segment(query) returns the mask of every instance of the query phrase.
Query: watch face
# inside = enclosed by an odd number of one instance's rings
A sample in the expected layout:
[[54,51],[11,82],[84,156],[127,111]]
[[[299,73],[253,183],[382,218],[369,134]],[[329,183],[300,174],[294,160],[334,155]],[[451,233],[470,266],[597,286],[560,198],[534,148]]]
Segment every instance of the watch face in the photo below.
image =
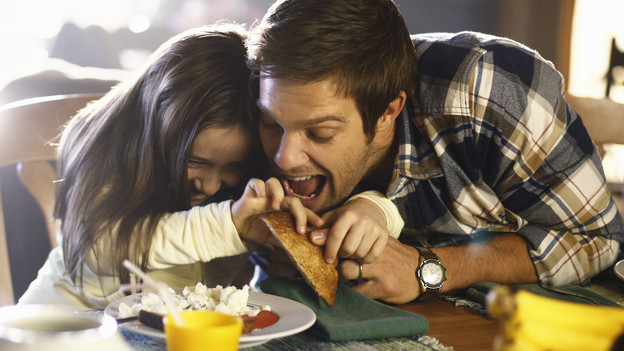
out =
[[444,282],[445,278],[445,270],[441,265],[434,261],[425,261],[421,267],[421,276],[423,281],[426,285],[433,286],[437,286]]

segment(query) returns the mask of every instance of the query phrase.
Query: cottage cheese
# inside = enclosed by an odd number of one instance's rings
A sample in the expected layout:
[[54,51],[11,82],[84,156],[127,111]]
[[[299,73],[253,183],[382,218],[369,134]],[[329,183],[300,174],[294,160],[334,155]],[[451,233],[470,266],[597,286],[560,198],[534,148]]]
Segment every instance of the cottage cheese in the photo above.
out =
[[[169,289],[176,305],[179,310],[213,310],[221,313],[233,315],[245,315],[254,316],[263,310],[271,310],[269,305],[262,306],[248,305],[249,290],[249,286],[245,285],[241,290],[234,287],[228,287],[224,288],[218,284],[215,288],[208,288],[199,281],[195,286],[185,287],[181,294],[176,293],[173,289]],[[123,302],[118,306],[118,318],[137,317],[140,310],[145,310],[163,315],[167,315],[168,311],[161,297],[155,293],[148,293],[142,297],[140,302],[131,306]]]

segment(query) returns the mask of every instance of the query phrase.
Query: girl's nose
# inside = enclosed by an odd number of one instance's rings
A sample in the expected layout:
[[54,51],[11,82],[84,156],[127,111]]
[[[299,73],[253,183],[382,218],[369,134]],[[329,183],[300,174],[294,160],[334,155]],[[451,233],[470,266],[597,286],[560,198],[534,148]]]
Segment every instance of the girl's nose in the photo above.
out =
[[200,178],[196,178],[194,182],[195,187],[205,195],[211,196],[218,192],[221,186],[221,182],[219,177],[215,174],[211,174]]

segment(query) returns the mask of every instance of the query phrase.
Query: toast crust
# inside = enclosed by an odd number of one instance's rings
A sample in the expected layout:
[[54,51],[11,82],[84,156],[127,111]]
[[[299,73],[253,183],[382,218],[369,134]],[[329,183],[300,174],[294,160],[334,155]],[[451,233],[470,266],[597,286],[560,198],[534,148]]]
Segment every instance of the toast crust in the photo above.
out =
[[323,248],[311,243],[308,239],[308,235],[311,230],[310,227],[305,235],[296,232],[293,217],[289,212],[277,211],[263,216],[262,219],[267,225],[272,233],[280,242],[300,273],[306,281],[328,306],[332,307],[335,301],[339,276],[336,267],[337,262],[330,264],[325,261],[324,256]]

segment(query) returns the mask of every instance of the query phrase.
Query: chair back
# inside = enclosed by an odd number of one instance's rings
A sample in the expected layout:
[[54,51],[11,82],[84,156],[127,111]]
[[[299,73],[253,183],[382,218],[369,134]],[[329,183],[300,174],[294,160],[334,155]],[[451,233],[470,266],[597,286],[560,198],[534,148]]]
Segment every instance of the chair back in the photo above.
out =
[[[51,161],[55,160],[56,149],[55,144],[65,123],[79,110],[92,101],[100,98],[103,94],[71,94],[28,99],[8,104],[0,107],[0,168],[15,169],[18,178],[35,200],[43,216],[47,230],[42,233],[40,239],[49,241],[49,247],[57,246],[56,235],[59,225],[53,218],[55,169]],[[13,202],[8,204],[2,196],[2,189],[0,186],[0,283],[0,306],[14,303],[19,296],[15,296],[12,273],[10,254],[12,245],[18,242],[22,246],[26,246],[30,243],[24,243],[19,229],[14,232],[8,241],[6,223],[4,215],[6,207],[17,206]]]
[[624,144],[624,104],[616,102],[608,98],[598,98],[578,97],[567,93],[566,99],[570,105],[581,117],[592,139],[601,151],[602,146],[606,144]]

